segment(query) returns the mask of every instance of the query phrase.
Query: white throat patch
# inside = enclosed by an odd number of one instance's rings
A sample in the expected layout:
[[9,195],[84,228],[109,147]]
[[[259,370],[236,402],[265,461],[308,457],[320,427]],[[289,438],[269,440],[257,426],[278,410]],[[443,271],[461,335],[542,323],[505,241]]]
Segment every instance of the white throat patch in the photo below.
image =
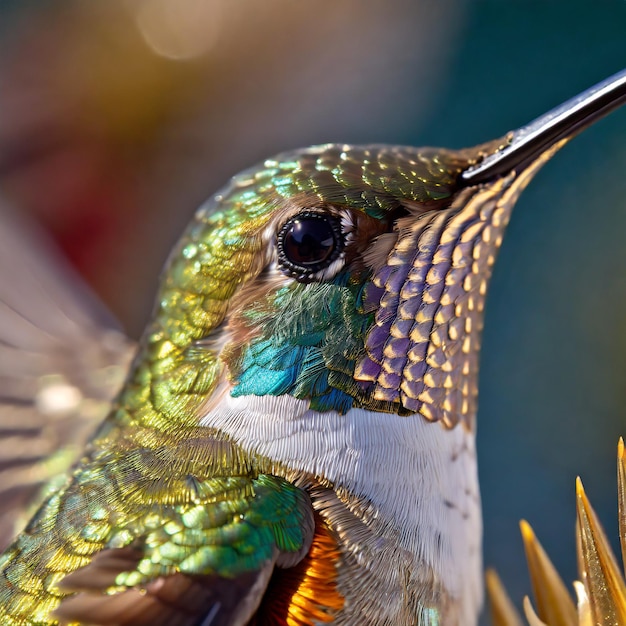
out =
[[292,469],[310,473],[369,501],[373,506],[377,515],[397,538],[400,547],[413,555],[416,567],[425,563],[453,597],[458,597],[466,615],[475,614],[482,601],[481,513],[476,465],[474,436],[461,425],[449,430],[439,423],[429,423],[418,415],[406,417],[354,408],[344,415],[331,411],[321,413],[308,409],[308,402],[288,396],[247,396],[234,398],[225,393],[219,404],[201,419],[201,424],[220,430],[245,449],[280,462]]

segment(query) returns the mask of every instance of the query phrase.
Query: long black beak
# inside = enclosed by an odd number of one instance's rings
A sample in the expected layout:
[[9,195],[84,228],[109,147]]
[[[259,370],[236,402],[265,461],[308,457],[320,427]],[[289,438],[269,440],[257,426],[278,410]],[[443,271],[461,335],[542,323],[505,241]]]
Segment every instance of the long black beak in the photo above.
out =
[[551,147],[563,140],[567,140],[606,115],[626,103],[626,69],[592,87],[538,118],[529,124],[509,134],[509,141],[505,147],[487,157],[479,163],[469,168],[460,175],[460,182],[463,187],[486,182],[505,175],[513,171],[520,171]]

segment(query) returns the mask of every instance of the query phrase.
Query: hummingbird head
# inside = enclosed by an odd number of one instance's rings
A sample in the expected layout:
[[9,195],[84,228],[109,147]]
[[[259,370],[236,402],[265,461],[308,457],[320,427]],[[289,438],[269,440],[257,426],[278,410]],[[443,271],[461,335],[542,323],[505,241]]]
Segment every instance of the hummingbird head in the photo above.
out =
[[323,146],[281,156],[234,180],[231,188],[220,197],[230,206],[222,213],[226,219],[241,220],[241,195],[253,201],[245,209],[242,225],[258,214],[259,226],[246,232],[238,245],[250,252],[250,273],[230,300],[223,331],[223,376],[231,395],[291,395],[308,401],[312,410],[345,413],[352,408],[407,414],[418,413],[430,420],[442,420],[451,427],[460,420],[471,421],[475,409],[477,354],[486,284],[507,217],[505,211],[483,197],[467,205],[474,193],[467,193],[459,183],[459,174],[498,146],[500,142],[468,152],[390,147]]
[[462,421],[470,427],[476,410],[478,354],[484,302],[491,269],[515,197],[523,185],[521,176],[501,177],[491,184],[467,186],[459,176],[470,167],[503,147],[506,139],[465,151],[372,146],[327,145],[281,155],[233,178],[229,185],[202,207],[170,260],[155,321],[148,338],[160,354],[178,358],[185,371],[198,359],[206,364],[203,381],[209,380],[214,399],[221,394],[267,396],[288,394],[308,401],[312,410],[344,413],[353,408],[422,416],[452,426]]
[[169,260],[156,312],[142,344],[150,352],[152,397],[157,411],[179,418],[227,393],[233,396],[291,396],[307,401],[312,410],[345,413],[353,407],[404,415],[417,414],[451,428],[460,422],[471,428],[476,412],[478,357],[486,292],[496,255],[515,200],[540,166],[575,133],[622,102],[613,95],[608,103],[597,90],[569,102],[501,140],[463,151],[409,147],[328,145],[282,154],[234,177],[228,186],[202,206]]

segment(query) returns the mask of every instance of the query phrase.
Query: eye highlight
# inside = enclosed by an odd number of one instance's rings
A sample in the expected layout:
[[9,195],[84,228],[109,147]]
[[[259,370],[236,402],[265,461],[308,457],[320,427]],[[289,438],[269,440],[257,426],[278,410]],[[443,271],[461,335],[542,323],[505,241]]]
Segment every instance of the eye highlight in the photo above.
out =
[[288,220],[281,228],[277,237],[278,263],[285,272],[299,279],[311,279],[315,273],[319,272],[330,266],[332,262],[336,260],[343,250],[345,243],[339,218],[328,214],[312,211],[305,211]]

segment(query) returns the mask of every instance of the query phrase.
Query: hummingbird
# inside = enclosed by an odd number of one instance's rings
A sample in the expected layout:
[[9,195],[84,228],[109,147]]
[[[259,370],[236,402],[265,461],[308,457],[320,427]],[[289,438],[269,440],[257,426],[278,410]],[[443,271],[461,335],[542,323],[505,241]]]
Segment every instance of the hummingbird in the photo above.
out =
[[[134,349],[74,297],[49,297],[57,275],[43,289],[47,304],[36,319],[23,314],[24,297],[5,305],[4,343],[12,347],[15,358],[2,380],[4,404],[21,407],[21,415],[4,408],[0,416],[23,415],[4,427],[14,443],[29,442],[29,461],[20,461],[17,451],[0,469],[3,514],[12,524],[19,504],[34,496],[38,508],[0,556],[0,622],[7,626],[72,624],[178,626],[358,624],[414,626],[472,626],[482,606],[481,515],[475,444],[479,348],[489,279],[514,204],[535,173],[575,134],[626,101],[626,70],[505,137],[466,150],[329,144],[281,154],[237,175],[198,210],[165,265],[151,321]],[[51,373],[47,353],[68,345],[34,342],[42,356],[35,400],[27,399],[35,387],[17,385],[20,347],[29,347],[24,325],[43,325],[47,339],[74,335],[94,350],[106,371],[132,356],[124,381],[100,424],[92,400],[98,393],[105,407],[116,383],[97,384],[86,366],[80,379]],[[51,466],[44,441],[57,422],[63,427],[62,458]],[[41,495],[33,496],[36,485],[46,482]],[[49,319],[65,319],[61,328]]]

